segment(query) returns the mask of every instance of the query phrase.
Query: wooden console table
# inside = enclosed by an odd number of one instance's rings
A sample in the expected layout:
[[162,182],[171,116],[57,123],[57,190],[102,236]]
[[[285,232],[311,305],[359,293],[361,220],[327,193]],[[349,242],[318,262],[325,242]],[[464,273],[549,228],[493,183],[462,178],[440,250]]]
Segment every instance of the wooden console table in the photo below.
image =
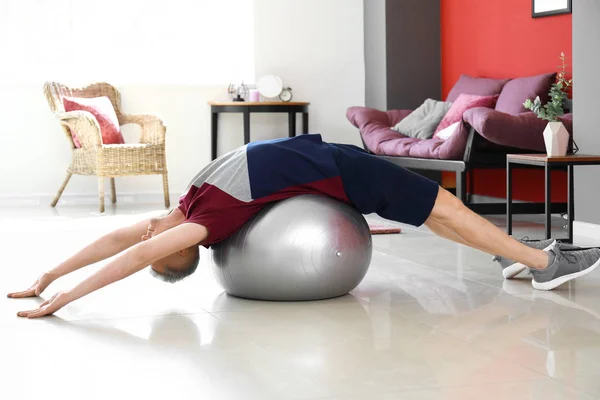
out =
[[552,169],[566,168],[568,173],[568,199],[567,203],[568,225],[568,238],[565,240],[569,243],[573,242],[574,199],[574,180],[573,167],[579,165],[600,165],[600,155],[589,155],[581,154],[562,156],[554,156],[550,157],[545,154],[507,154],[507,232],[510,236],[512,233],[512,174],[513,165],[517,164],[543,167],[545,170],[545,239],[551,238],[551,173]]
[[250,113],[288,113],[289,137],[294,137],[296,134],[296,113],[302,113],[302,133],[307,135],[308,131],[309,119],[308,110],[310,103],[306,102],[209,102],[211,109],[211,154],[212,160],[217,159],[218,127],[218,119],[219,113],[243,113],[244,144],[250,143]]

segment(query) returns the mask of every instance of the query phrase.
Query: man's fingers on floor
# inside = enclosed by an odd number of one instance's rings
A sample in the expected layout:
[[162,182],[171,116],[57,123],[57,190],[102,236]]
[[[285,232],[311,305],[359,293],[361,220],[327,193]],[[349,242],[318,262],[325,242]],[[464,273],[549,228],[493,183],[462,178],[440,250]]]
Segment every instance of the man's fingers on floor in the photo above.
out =
[[9,293],[8,296],[8,297],[13,298],[30,297],[34,295],[35,295],[34,291],[33,289],[29,289],[25,291]]
[[32,313],[27,316],[29,318],[33,318],[40,317],[45,315],[50,314],[46,308],[40,308],[40,309]]
[[31,314],[37,311],[39,309],[35,309],[33,310],[29,310],[18,312],[17,315],[21,317],[27,317]]

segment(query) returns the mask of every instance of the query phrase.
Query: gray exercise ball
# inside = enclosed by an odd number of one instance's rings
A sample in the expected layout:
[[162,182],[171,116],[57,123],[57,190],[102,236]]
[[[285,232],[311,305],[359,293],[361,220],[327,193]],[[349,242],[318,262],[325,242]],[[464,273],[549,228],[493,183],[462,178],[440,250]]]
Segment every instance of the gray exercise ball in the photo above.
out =
[[369,227],[362,214],[349,205],[321,195],[300,195],[270,205],[244,224],[240,230],[224,241],[212,246],[212,270],[218,282],[228,294],[238,297],[261,300],[290,301],[317,300],[341,296],[353,290],[365,277],[372,255],[372,241]]

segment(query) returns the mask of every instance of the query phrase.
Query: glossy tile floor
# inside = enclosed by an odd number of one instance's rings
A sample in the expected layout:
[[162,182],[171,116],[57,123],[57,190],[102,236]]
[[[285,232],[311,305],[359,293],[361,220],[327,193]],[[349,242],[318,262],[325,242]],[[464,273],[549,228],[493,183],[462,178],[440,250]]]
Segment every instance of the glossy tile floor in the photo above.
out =
[[[487,399],[600,399],[600,274],[594,274],[550,292],[535,292],[526,278],[505,282],[490,256],[440,239],[423,229],[404,228],[403,234],[375,236],[372,266],[364,280],[349,296],[327,301],[296,303],[277,303],[242,300],[226,296],[212,278],[208,251],[203,251],[202,268],[188,280],[173,285],[160,282],[144,271],[69,305],[52,317],[36,320],[18,319],[15,312],[37,306],[42,299],[0,299],[0,399],[273,399]],[[55,210],[45,206],[3,207],[0,211],[0,238],[4,255],[0,264],[0,293],[25,289],[41,274],[102,233],[147,216],[153,205],[109,207],[105,215],[98,215],[93,205],[65,205]],[[70,287],[99,267],[92,266],[54,283],[42,297]],[[519,221],[517,236],[529,233],[536,225]],[[580,243],[594,241],[577,237]]]

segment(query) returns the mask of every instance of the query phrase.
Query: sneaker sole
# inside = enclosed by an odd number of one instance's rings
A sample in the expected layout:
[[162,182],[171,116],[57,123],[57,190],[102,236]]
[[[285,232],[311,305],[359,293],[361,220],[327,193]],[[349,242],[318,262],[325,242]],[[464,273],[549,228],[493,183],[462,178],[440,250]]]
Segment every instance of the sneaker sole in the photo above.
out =
[[[511,265],[502,270],[502,273],[505,279],[511,279],[515,277],[528,268],[528,267],[520,263],[515,263]],[[555,247],[557,243],[555,239],[554,242],[542,250],[547,251]]]
[[586,269],[582,271],[573,274],[565,275],[547,282],[537,282],[534,280],[532,280],[532,285],[535,289],[548,291],[553,289],[567,282],[585,275],[592,272],[594,270],[600,265],[600,259],[598,259],[593,265]]

